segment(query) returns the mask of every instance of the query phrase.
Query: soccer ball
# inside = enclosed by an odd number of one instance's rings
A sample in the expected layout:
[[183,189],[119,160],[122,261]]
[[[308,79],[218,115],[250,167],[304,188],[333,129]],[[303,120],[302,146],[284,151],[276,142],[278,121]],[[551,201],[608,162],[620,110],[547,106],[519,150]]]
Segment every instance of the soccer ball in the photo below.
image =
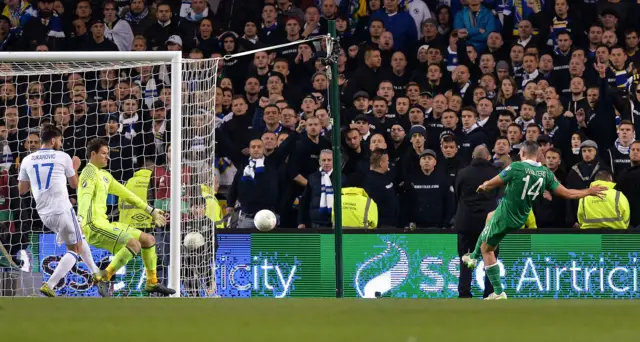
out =
[[205,242],[203,235],[198,232],[191,232],[186,235],[183,243],[186,249],[190,250],[194,250],[200,247],[204,246]]
[[254,224],[258,230],[263,231],[269,231],[276,227],[277,219],[273,212],[269,210],[261,210],[255,215],[254,220]]

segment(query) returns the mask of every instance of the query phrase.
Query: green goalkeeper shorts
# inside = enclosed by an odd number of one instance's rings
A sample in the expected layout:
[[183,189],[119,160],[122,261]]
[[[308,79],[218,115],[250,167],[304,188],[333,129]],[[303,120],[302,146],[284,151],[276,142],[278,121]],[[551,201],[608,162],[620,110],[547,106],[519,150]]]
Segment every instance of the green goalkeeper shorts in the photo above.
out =
[[510,228],[508,224],[502,219],[501,215],[496,211],[489,220],[487,224],[481,233],[479,239],[484,242],[491,246],[496,247],[504,238],[508,233],[515,231],[519,229],[519,227],[515,228]]
[[114,254],[121,250],[128,242],[132,238],[139,240],[142,233],[143,232],[126,224],[118,222],[113,223],[106,221],[95,221],[84,225],[83,230],[88,244],[98,248],[104,249]]

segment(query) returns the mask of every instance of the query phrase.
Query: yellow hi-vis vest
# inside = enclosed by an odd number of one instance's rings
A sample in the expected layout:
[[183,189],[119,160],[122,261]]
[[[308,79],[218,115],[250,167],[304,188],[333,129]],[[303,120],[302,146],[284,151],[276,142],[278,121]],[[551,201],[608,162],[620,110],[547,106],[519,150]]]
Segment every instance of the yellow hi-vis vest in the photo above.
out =
[[202,195],[205,200],[205,214],[214,224],[216,229],[221,228],[226,228],[226,223],[223,219],[222,209],[214,193],[212,193],[211,188],[203,184],[202,183],[201,188]]
[[528,216],[524,226],[521,228],[532,229],[537,229],[537,225],[535,216],[533,212],[533,210],[531,210]]
[[604,197],[602,198],[591,196],[580,199],[578,210],[578,219],[581,229],[598,228],[626,229],[629,227],[630,213],[629,203],[624,194],[614,189],[616,183],[605,181],[593,181],[590,186],[599,185],[609,188],[604,193]]
[[[127,203],[120,198],[118,202],[119,216],[119,222],[124,223],[134,228],[142,230],[153,228],[153,218],[143,209],[139,209],[134,205]],[[126,182],[125,187],[147,203],[148,200],[147,196],[150,182],[151,182],[152,171],[147,169],[141,169],[134,173],[134,175]]]
[[[342,224],[344,228],[356,228],[373,229],[377,227],[378,221],[378,212],[377,205],[368,195],[364,189],[352,187],[342,188]],[[332,222],[334,219],[334,213],[332,209]]]

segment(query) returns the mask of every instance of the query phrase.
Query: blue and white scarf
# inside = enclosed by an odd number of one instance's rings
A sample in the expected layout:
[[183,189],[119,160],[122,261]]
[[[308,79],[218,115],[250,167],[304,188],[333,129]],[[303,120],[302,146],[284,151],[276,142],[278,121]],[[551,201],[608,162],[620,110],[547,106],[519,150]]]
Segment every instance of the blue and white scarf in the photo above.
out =
[[623,154],[627,154],[628,155],[630,150],[630,146],[624,146],[620,143],[619,139],[616,139],[615,144],[616,149],[621,153]]
[[241,179],[243,181],[249,181],[247,180],[255,181],[255,176],[256,174],[264,172],[264,157],[257,159],[250,158],[249,160],[249,164],[244,168],[243,175]]
[[333,187],[331,181],[331,177],[332,171],[326,172],[321,170],[321,186],[320,209],[320,213],[331,213],[333,205]]

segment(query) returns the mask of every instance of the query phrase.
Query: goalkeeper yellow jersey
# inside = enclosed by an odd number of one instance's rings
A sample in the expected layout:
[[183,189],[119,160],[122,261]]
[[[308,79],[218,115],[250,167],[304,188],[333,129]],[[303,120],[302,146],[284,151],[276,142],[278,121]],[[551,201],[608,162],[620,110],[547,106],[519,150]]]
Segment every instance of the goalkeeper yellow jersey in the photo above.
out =
[[108,171],[97,168],[94,164],[88,163],[81,173],[79,179],[79,185],[77,194],[78,202],[78,215],[82,220],[83,226],[89,223],[99,221],[108,221],[108,217],[106,213],[107,209],[106,203],[108,194],[112,194],[117,196],[140,209],[144,209],[148,208],[147,203],[114,179]]

